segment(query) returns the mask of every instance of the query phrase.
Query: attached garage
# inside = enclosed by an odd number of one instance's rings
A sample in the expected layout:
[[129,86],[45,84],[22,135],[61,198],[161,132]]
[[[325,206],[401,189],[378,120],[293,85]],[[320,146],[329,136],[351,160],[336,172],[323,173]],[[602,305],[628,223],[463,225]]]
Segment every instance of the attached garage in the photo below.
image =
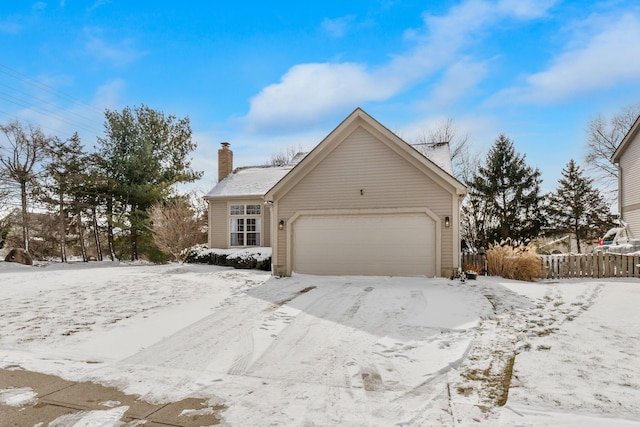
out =
[[274,275],[289,276],[293,273],[324,275],[359,275],[449,277],[458,267],[460,258],[459,221],[460,203],[467,189],[452,176],[448,144],[429,145],[429,152],[438,163],[408,144],[360,109],[356,110],[264,194],[264,202],[271,215],[272,270]]
[[436,275],[438,263],[437,250],[439,236],[437,224],[438,218],[425,209],[401,212],[396,210],[387,212],[353,213],[343,212],[323,213],[313,212],[297,215],[291,222],[291,249],[292,268],[294,272],[306,274],[363,275],[416,275],[432,277]]

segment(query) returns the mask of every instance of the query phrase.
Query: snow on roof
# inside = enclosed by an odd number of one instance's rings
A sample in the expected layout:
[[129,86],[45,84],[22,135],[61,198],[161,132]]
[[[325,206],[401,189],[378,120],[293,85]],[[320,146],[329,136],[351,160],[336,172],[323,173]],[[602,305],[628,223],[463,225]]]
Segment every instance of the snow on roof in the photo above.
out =
[[452,167],[450,149],[448,142],[440,142],[438,143],[423,143],[411,144],[414,148],[442,169],[453,176]]
[[206,197],[251,196],[262,196],[292,169],[292,165],[278,167],[268,166],[263,166],[239,168],[221,181],[208,193]]

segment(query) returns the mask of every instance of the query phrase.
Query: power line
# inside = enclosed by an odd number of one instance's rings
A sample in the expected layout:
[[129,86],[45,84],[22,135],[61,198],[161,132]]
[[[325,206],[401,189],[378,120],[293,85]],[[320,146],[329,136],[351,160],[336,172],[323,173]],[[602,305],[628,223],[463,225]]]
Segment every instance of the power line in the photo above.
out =
[[[102,128],[96,125],[96,121],[86,116],[73,111],[66,111],[62,113],[54,111],[58,107],[55,102],[47,101],[18,89],[13,85],[0,82],[0,85],[10,90],[0,92],[0,100],[28,109],[41,116],[50,118],[70,126],[98,135],[102,133]],[[0,64],[0,74],[4,75],[19,82],[23,85],[42,91],[51,95],[55,98],[65,100],[71,102],[75,105],[83,108],[85,112],[92,113],[102,116],[103,112],[91,105],[79,99],[65,93],[45,83],[41,82],[26,75],[3,64]],[[58,131],[58,129],[51,129],[51,127],[39,125],[53,131]],[[10,116],[12,114],[5,111],[0,111]]]
[[36,111],[37,113],[53,118],[70,125],[78,127],[90,132],[94,132],[96,128],[91,127],[79,122],[72,119],[68,119],[52,111],[27,102],[13,96],[4,92],[0,92],[0,99],[4,99],[6,101],[22,107],[29,108]]
[[36,80],[18,71],[0,63],[0,72],[24,83],[44,90],[57,96],[82,105],[98,114],[104,113],[91,105],[79,99],[65,93],[45,83]]
[[[16,92],[20,94],[24,95],[28,97],[33,97],[32,95],[24,91],[22,91],[11,86],[0,82],[0,86],[3,86],[13,92]],[[57,108],[58,105],[50,101],[44,100],[40,98],[36,98],[38,102],[44,104]],[[88,122],[94,121],[89,117],[84,116],[76,112],[72,113],[79,118]]]

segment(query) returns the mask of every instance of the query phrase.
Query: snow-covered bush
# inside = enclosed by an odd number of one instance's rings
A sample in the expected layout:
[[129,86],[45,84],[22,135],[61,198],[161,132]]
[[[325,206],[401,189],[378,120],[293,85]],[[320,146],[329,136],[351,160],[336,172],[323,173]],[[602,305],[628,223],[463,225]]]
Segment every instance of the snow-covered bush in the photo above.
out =
[[223,249],[207,248],[206,245],[198,245],[187,249],[183,255],[186,263],[204,263],[212,265],[228,266],[240,269],[257,269],[267,271],[271,271],[271,260],[272,250],[268,247],[258,247],[239,249]]
[[519,242],[508,239],[490,246],[486,253],[488,275],[499,276],[510,279],[529,281],[533,281],[541,277],[542,273],[542,266],[536,252],[536,247],[531,242],[526,245]]

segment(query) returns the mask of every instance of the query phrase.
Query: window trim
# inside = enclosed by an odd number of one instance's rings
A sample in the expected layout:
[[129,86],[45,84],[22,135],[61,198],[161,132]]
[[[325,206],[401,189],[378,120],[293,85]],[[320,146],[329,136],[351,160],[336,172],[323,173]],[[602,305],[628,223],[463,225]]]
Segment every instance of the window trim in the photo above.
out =
[[[261,247],[263,236],[263,215],[264,209],[261,203],[249,202],[229,202],[227,209],[227,223],[228,227],[227,236],[229,248]],[[243,236],[241,237],[242,245],[232,245],[234,233]],[[258,244],[248,244],[249,235],[254,235]],[[235,231],[233,226],[234,220],[239,223],[241,231]],[[251,227],[248,220],[254,220],[255,222]],[[256,230],[249,230],[252,226]]]

